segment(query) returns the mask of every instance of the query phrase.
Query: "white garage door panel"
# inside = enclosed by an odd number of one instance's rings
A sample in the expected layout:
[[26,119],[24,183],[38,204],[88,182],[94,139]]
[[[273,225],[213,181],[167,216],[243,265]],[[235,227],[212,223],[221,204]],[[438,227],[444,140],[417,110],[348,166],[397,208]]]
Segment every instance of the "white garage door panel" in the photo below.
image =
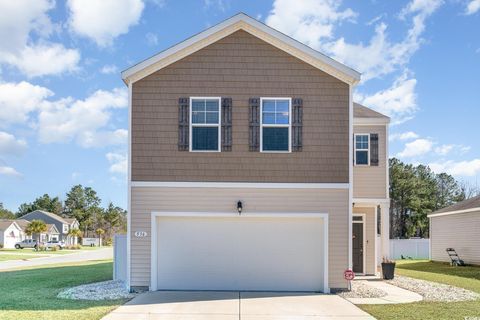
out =
[[158,289],[195,290],[279,290],[302,291],[319,291],[323,289],[324,247],[323,219],[319,218],[303,218],[213,217],[158,217],[157,222],[157,237],[158,241],[157,252],[157,277]]

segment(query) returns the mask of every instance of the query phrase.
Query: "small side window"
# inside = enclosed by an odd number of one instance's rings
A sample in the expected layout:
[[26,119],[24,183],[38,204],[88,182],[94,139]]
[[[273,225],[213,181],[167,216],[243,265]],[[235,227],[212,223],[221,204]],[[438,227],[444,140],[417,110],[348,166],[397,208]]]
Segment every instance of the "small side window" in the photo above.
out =
[[364,165],[368,166],[370,161],[369,156],[369,134],[356,134],[355,137],[355,165]]

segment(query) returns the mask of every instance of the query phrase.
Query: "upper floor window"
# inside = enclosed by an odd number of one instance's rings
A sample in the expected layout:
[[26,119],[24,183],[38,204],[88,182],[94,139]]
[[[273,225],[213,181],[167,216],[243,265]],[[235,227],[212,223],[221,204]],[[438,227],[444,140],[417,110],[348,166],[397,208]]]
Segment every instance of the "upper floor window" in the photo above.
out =
[[190,100],[190,120],[191,125],[190,130],[190,151],[219,152],[221,143],[220,118],[221,97],[192,97]]
[[69,228],[68,224],[64,224],[62,225],[63,229],[63,233],[68,233],[69,229]]
[[355,137],[355,164],[358,165],[369,165],[369,160],[370,162],[369,155],[369,134],[356,134]]
[[261,121],[260,140],[261,152],[290,152],[291,150],[290,134],[291,128],[291,98],[261,98]]

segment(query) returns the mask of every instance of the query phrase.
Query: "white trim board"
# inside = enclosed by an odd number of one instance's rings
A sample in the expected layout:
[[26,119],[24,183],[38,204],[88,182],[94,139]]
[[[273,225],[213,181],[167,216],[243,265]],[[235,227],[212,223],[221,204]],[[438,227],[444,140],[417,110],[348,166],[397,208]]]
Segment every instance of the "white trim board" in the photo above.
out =
[[237,182],[176,182],[146,181],[131,181],[131,187],[158,187],[181,188],[235,188],[280,189],[349,189],[349,183],[259,183]]
[[480,214],[480,207],[475,207],[477,208],[473,208],[461,210],[452,211],[440,213],[435,214],[435,213],[426,216],[430,218],[435,217],[450,215],[457,214],[466,213],[477,212],[477,210]]
[[363,118],[355,117],[353,121],[355,126],[361,126],[380,125],[389,125],[390,120],[389,119],[381,118]]
[[324,252],[325,256],[324,260],[323,289],[323,293],[330,293],[329,282],[329,272],[328,268],[329,262],[329,235],[328,233],[329,227],[328,213],[295,213],[289,212],[281,213],[259,212],[252,212],[239,214],[235,212],[151,212],[151,250],[150,279],[150,291],[157,291],[157,274],[156,274],[158,258],[157,253],[157,245],[158,241],[157,232],[157,217],[228,217],[232,218],[235,217],[239,219],[243,217],[256,217],[261,218],[265,217],[294,218],[323,218],[324,234]]
[[243,13],[239,13],[230,18],[171,47],[123,71],[122,78],[125,83],[133,83],[209,45],[239,30],[243,30],[276,47],[325,72],[348,84],[355,84],[359,82],[360,78],[360,73],[329,57],[262,23]]

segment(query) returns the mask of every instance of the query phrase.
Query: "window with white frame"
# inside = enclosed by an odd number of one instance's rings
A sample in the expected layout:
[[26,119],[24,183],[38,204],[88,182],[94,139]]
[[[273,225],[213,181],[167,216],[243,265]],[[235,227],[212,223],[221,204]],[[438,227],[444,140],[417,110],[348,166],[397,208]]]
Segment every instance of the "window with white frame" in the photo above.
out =
[[192,97],[190,100],[190,151],[195,151],[216,152],[220,151],[221,142],[220,119],[220,114],[221,98],[217,97]]
[[356,134],[355,137],[355,164],[358,165],[369,165],[369,134]]
[[260,132],[261,152],[290,152],[291,110],[291,98],[261,98],[261,128]]

